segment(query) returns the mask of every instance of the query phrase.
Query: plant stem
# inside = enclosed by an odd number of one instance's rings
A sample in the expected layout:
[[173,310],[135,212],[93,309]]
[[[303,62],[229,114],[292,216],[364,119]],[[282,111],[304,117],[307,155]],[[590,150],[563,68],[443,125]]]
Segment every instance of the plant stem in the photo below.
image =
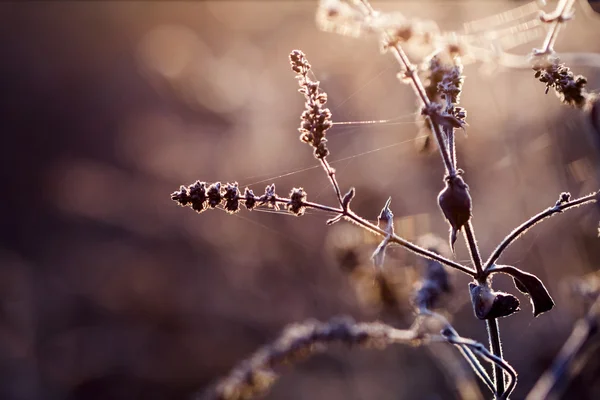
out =
[[[419,77],[405,52],[397,43],[390,47],[394,56],[400,65],[404,67],[406,76],[410,79],[411,86],[416,94],[421,100],[425,108],[430,108],[431,102]],[[454,167],[445,142],[440,126],[431,119],[433,118],[427,118],[435,135],[439,150],[443,160],[448,175],[453,176],[457,175]],[[370,4],[368,0],[360,0],[365,9],[367,15],[372,16],[375,12]],[[382,32],[388,41],[390,38],[388,32]]]
[[[486,322],[488,330],[488,335],[491,349],[493,354],[501,359],[502,359],[502,350],[500,337],[500,333],[498,323],[496,319],[487,319]],[[502,368],[495,364],[494,369],[494,380],[496,388],[497,396],[501,399],[505,391],[504,386],[504,374]]]
[[474,233],[472,223],[470,219],[464,227],[464,235],[468,244],[469,250],[473,264],[474,264],[478,275],[478,279],[484,279],[483,274],[482,262],[481,257]]
[[346,219],[359,225],[383,237],[389,236],[389,241],[398,244],[415,253],[422,256],[439,262],[450,267],[454,268],[474,277],[477,273],[472,269],[457,263],[438,254],[420,247],[394,234],[389,234],[382,229],[357,215],[353,211],[349,210],[343,215]]
[[600,191],[588,195],[571,201],[558,204],[543,211],[526,221],[516,228],[502,240],[485,264],[485,270],[493,266],[508,246],[514,242],[518,238],[538,223],[547,218],[555,214],[571,208],[577,207],[587,203],[597,202]]
[[338,201],[341,207],[343,208],[343,201],[340,188],[338,183],[336,179],[335,178],[335,170],[333,169],[325,158],[321,158],[319,159],[321,163],[321,164],[326,172],[331,183],[334,188]]
[[[430,251],[415,244],[393,233],[391,234],[367,220],[357,215],[350,209],[346,210],[339,208],[332,207],[313,202],[303,201],[302,206],[327,212],[339,215],[371,232],[383,237],[389,237],[389,241],[397,244],[416,254],[439,262],[451,268],[456,269],[473,277],[477,275],[476,271],[463,265],[449,259],[437,253]],[[275,197],[274,201],[281,204],[288,204],[292,201],[289,198]],[[260,196],[255,196],[257,202]],[[240,199],[244,198],[240,195]]]

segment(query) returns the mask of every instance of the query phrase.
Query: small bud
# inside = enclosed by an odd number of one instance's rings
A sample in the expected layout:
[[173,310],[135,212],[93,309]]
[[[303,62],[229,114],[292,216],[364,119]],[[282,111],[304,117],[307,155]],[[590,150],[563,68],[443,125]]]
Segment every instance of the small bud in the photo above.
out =
[[560,196],[555,205],[557,207],[561,205],[570,201],[571,195],[569,192],[562,192],[560,195]]
[[353,186],[344,196],[342,201],[342,205],[345,210],[347,210],[352,199],[354,198],[355,194],[355,189]]
[[472,203],[468,186],[459,174],[454,176],[448,176],[445,178],[446,186],[440,193],[438,197],[438,204],[450,226],[450,245],[454,253],[454,247],[457,237],[457,233],[469,220],[472,214]]
[[388,233],[393,233],[394,229],[394,225],[393,216],[394,216],[390,208],[391,201],[391,197],[389,197],[381,211],[378,217],[378,226],[383,229]]
[[470,283],[469,285],[474,312],[477,318],[482,320],[489,319],[493,319],[508,316],[520,310],[519,305],[519,300],[513,295],[506,293],[493,291],[489,286],[479,285],[475,283]]

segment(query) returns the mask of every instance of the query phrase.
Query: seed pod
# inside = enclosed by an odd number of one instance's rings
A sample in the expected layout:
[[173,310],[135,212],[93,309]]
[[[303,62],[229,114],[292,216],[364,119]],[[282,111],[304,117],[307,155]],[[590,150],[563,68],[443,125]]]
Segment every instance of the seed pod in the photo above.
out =
[[519,306],[520,304],[518,299],[513,295],[506,293],[493,291],[489,286],[479,285],[475,283],[470,283],[469,285],[474,312],[477,318],[483,320],[504,317],[512,314],[520,310]]
[[472,202],[468,186],[459,174],[454,176],[448,176],[445,178],[446,186],[438,195],[438,204],[450,226],[450,246],[454,253],[454,247],[457,237],[457,232],[470,220],[472,209]]

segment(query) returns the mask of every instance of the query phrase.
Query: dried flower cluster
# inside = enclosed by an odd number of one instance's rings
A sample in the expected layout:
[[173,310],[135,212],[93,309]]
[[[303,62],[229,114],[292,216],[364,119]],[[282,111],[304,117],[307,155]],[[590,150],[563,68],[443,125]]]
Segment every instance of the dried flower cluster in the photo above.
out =
[[589,94],[585,88],[587,80],[584,76],[580,75],[575,76],[571,70],[564,63],[560,63],[560,59],[554,58],[549,65],[536,65],[532,68],[536,71],[534,76],[546,85],[545,93],[548,93],[549,89],[553,88],[555,92],[562,102],[573,107],[582,108],[586,105]]
[[293,214],[299,216],[304,214],[307,195],[305,191],[301,188],[292,188],[289,199],[279,198],[275,192],[275,185],[273,184],[267,186],[263,195],[257,197],[250,188],[245,188],[244,193],[240,193],[237,182],[227,184],[223,185],[219,182],[211,184],[204,182],[197,181],[187,187],[181,186],[179,190],[171,194],[171,199],[176,202],[181,206],[188,206],[200,213],[210,208],[216,208],[220,206],[226,211],[232,214],[239,211],[241,202],[249,211],[258,206],[265,206],[279,210],[279,205],[283,204],[288,211]]
[[326,132],[332,125],[330,109],[323,107],[327,101],[327,94],[319,90],[319,81],[313,81],[308,77],[311,67],[304,54],[299,50],[293,50],[289,57],[292,69],[296,74],[300,88],[298,92],[303,93],[306,99],[305,110],[301,115],[300,136],[300,140],[314,147],[314,154],[316,158],[323,159],[330,153],[326,146],[327,139],[325,138]]
[[[459,103],[464,77],[462,73],[463,67],[458,56],[446,54],[436,54],[428,59],[423,65],[423,85],[425,93],[432,103],[430,109],[420,109],[421,113],[417,118],[417,123],[420,127],[419,136],[427,135],[420,150],[425,150],[430,146],[432,137],[431,125],[424,116],[429,116],[444,128],[446,139],[450,147],[450,153],[454,153],[453,137],[448,137],[454,134],[449,131],[458,128],[465,128],[467,114],[465,109],[456,105]],[[446,105],[445,110],[441,104],[443,100]]]

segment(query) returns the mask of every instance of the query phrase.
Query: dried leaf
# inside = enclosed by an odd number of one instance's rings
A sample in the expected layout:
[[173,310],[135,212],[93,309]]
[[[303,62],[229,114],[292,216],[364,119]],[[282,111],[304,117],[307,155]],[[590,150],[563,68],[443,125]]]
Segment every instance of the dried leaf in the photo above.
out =
[[523,271],[513,266],[494,266],[490,271],[491,273],[496,272],[504,273],[512,276],[516,287],[523,293],[529,295],[533,308],[533,312],[535,317],[552,309],[555,303],[542,282],[537,276]]
[[482,320],[489,319],[493,319],[508,316],[520,310],[519,306],[520,304],[519,300],[514,296],[510,294],[502,292],[495,292],[490,287],[476,284],[477,283],[470,283],[469,285],[474,312],[477,318]]

